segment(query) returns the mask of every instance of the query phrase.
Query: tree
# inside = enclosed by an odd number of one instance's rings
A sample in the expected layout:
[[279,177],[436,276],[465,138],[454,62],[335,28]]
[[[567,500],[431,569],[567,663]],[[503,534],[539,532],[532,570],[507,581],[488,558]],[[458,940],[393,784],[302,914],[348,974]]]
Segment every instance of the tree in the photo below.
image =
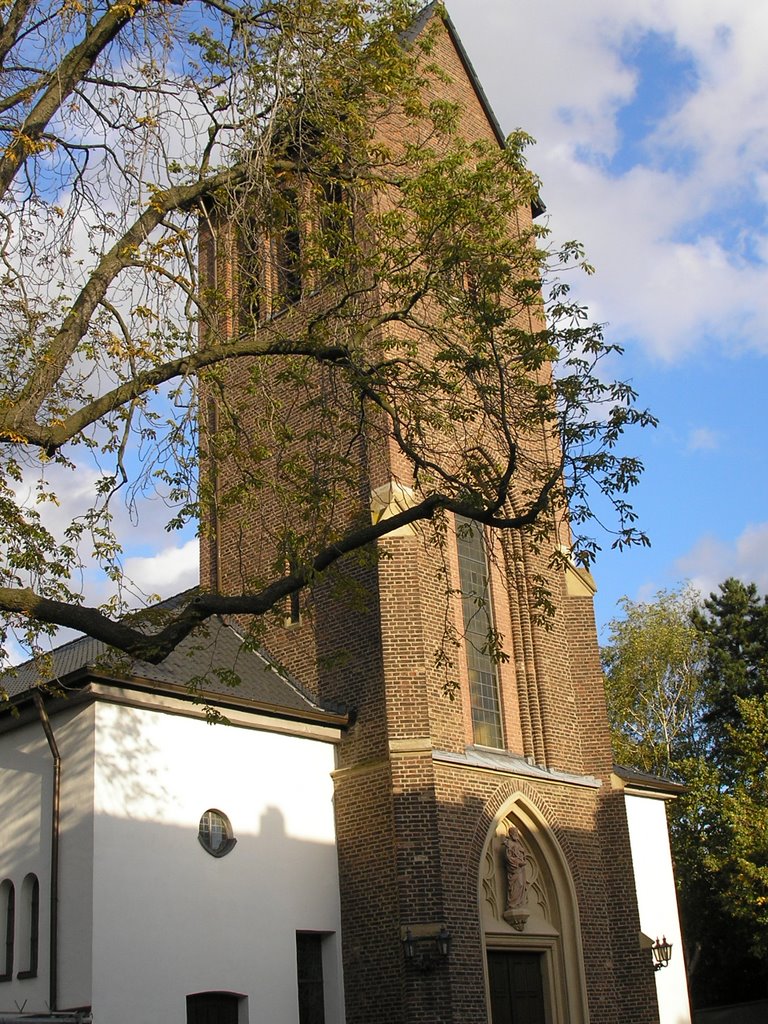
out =
[[[576,243],[550,252],[544,230],[513,227],[539,190],[521,155],[527,140],[520,132],[501,147],[462,137],[460,109],[426,87],[446,77],[429,59],[440,18],[419,17],[411,0],[82,0],[14,0],[0,19],[0,168],[2,285],[0,412],[0,601],[4,641],[10,629],[33,649],[44,631],[70,626],[135,656],[156,662],[212,614],[264,615],[356,551],[369,558],[372,543],[392,530],[454,512],[503,529],[525,529],[541,541],[570,504],[577,556],[589,558],[596,544],[581,532],[591,518],[589,487],[605,494],[617,514],[615,544],[645,543],[626,497],[642,466],[615,449],[627,425],[653,423],[625,383],[606,383],[597,367],[615,349],[570,299],[559,272],[585,263]],[[169,609],[153,634],[124,617],[132,591],[123,569],[115,510],[122,491],[136,516],[143,496],[154,491],[168,506],[168,528],[211,522],[210,477],[227,458],[241,474],[220,502],[249,498],[301,509],[301,517],[269,535],[274,557],[240,594],[202,593]],[[401,453],[411,499],[395,516],[377,520],[340,512],[337,497],[350,474],[350,444],[390,443]],[[96,497],[62,523],[50,512],[72,489],[67,475],[91,461]],[[249,404],[258,408],[258,437],[247,434],[227,383],[229,373],[244,373]],[[85,606],[81,578],[86,566],[97,564],[114,590],[99,606]],[[291,402],[312,407],[318,415],[304,438],[287,437],[282,409]],[[198,247],[229,224],[229,259],[211,263]],[[217,423],[200,429],[201,396],[215,403]],[[199,480],[198,444],[203,444],[204,478]]]
[[760,596],[756,586],[730,577],[693,612],[692,621],[706,643],[707,656],[702,667],[702,685],[705,696],[705,721],[710,761],[718,767],[720,785],[717,804],[719,842],[708,850],[706,866],[717,879],[717,894],[721,912],[729,915],[746,948],[758,959],[763,994],[768,988],[768,932],[768,790],[764,773],[768,754],[768,598]]
[[706,638],[707,657],[702,674],[707,706],[707,729],[717,762],[727,771],[738,750],[732,748],[734,734],[738,736],[743,720],[741,699],[768,695],[768,598],[760,599],[755,584],[747,584],[730,577],[719,585],[719,593],[712,593],[693,614],[692,621],[699,633]]
[[741,726],[727,726],[735,761],[731,767],[732,785],[722,796],[722,812],[728,840],[713,866],[724,875],[723,902],[732,914],[746,925],[750,934],[750,950],[768,964],[768,781],[766,777],[766,756],[768,752],[768,695],[736,699]]
[[702,662],[706,649],[702,636],[692,624],[691,616],[698,603],[698,594],[688,586],[677,590],[658,592],[653,602],[635,603],[626,598],[620,600],[624,618],[612,620],[609,626],[609,642],[602,650],[614,750],[617,760],[649,772],[679,779],[684,761],[703,752],[702,718],[703,694],[701,683]]
[[766,995],[766,907],[768,903],[768,831],[765,763],[768,746],[768,710],[764,671],[768,645],[765,611],[754,587],[729,578],[705,602],[688,587],[658,594],[654,602],[639,605],[624,599],[625,617],[610,623],[610,641],[602,653],[615,754],[622,763],[684,782],[687,790],[669,808],[670,838],[675,865],[692,997],[696,1007],[732,1002]]

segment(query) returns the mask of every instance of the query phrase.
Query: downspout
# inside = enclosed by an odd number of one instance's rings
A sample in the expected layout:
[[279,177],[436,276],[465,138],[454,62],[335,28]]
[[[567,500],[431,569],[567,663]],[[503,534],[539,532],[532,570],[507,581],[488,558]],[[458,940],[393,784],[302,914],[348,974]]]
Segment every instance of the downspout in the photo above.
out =
[[53,785],[51,814],[50,905],[49,928],[49,1013],[57,1012],[58,991],[58,905],[60,810],[61,786],[61,757],[46,709],[39,690],[35,688],[32,692],[33,698],[53,759]]

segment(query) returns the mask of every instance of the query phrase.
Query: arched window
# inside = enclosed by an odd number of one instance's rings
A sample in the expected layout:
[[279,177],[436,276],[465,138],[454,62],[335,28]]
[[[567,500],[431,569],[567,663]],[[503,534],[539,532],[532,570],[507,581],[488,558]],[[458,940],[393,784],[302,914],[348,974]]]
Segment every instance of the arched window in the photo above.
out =
[[[15,915],[15,887],[9,879],[4,879],[0,885],[0,927],[4,927],[4,956],[0,961],[0,982],[12,980],[14,955]],[[2,955],[2,950],[0,950],[0,958]]]
[[33,978],[37,976],[38,962],[39,908],[39,884],[37,876],[30,872],[25,878],[22,884],[20,906],[21,910],[19,943],[21,956],[26,958],[26,966],[19,970],[17,977],[21,979]]
[[492,655],[492,636],[496,633],[490,587],[488,555],[482,526],[463,517],[456,516],[456,528],[460,585],[464,626],[464,645],[466,655],[474,744],[503,749],[504,745],[497,664]]

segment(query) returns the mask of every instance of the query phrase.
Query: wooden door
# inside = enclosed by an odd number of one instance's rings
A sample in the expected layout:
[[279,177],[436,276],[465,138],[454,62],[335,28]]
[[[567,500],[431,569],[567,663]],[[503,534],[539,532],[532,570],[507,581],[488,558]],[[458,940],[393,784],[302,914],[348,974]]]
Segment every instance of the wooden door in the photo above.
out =
[[543,986],[542,961],[544,957],[540,953],[524,951],[489,951],[488,960],[491,1000],[492,1024],[548,1024],[546,1016]]

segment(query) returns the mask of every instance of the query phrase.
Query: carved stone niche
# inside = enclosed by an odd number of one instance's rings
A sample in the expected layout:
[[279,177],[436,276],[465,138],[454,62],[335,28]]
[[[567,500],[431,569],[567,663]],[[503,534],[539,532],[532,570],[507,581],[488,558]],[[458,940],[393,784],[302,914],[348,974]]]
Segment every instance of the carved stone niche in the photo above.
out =
[[518,933],[534,930],[537,934],[551,931],[549,900],[538,861],[529,838],[520,824],[509,816],[500,820],[495,833],[486,849],[481,879],[483,915],[494,931],[504,923]]

